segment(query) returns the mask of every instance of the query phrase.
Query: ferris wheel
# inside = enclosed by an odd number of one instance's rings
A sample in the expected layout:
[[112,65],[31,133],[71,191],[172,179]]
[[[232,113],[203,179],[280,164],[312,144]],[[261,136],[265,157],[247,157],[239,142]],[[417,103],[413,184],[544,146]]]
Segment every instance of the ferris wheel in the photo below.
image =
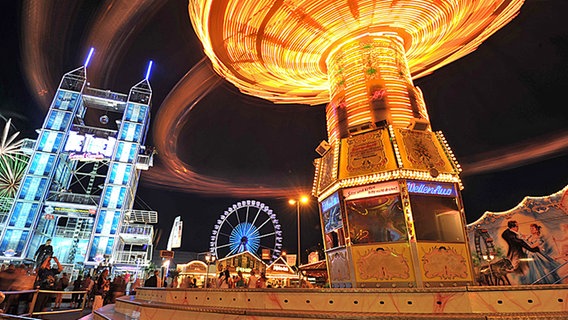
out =
[[210,239],[210,252],[218,259],[247,251],[260,257],[264,249],[269,250],[271,263],[280,256],[282,245],[282,234],[281,227],[278,220],[272,210],[265,204],[255,200],[248,200],[238,202],[230,207],[221,214],[213,230]]

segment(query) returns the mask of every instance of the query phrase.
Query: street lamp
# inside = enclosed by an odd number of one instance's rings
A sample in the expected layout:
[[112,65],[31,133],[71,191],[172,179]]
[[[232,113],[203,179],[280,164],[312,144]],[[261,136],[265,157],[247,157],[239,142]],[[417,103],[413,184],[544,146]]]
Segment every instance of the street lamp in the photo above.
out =
[[301,257],[301,238],[300,233],[301,235],[300,222],[300,203],[307,204],[309,200],[310,199],[306,196],[302,196],[298,199],[290,199],[289,202],[290,205],[296,205],[297,217],[297,242],[298,250],[296,262],[297,267],[299,276],[298,283],[298,287],[300,287],[301,278],[301,274],[299,269]]
[[206,277],[205,279],[204,288],[207,288],[208,286],[208,280],[209,270],[210,264],[214,262],[215,260],[215,256],[210,253],[208,253],[205,255],[205,259],[207,263]]

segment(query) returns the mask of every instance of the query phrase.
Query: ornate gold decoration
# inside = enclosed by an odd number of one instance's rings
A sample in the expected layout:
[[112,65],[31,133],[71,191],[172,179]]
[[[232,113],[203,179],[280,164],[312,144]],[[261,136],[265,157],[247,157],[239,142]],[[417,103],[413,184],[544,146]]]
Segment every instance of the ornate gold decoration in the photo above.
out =
[[330,279],[333,281],[345,281],[350,279],[350,270],[346,251],[339,251],[330,254],[329,257],[330,263],[329,267],[330,273]]
[[359,276],[362,280],[368,280],[372,279],[383,280],[407,280],[411,276],[409,264],[403,254],[398,252],[393,249],[386,247],[378,247],[375,249],[370,249],[361,255],[357,261]]
[[468,268],[466,260],[461,254],[456,251],[456,249],[449,246],[433,246],[422,258],[425,277],[432,279],[433,278],[439,278],[443,280],[449,280],[458,278],[463,279],[468,277]]

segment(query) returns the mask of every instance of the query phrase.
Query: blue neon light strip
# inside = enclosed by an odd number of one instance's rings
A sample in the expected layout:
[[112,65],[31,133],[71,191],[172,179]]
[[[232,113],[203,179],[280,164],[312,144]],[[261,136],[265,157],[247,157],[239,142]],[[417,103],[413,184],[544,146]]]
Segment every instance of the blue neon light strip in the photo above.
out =
[[153,63],[152,59],[151,61],[150,59],[146,74],[145,79],[148,80],[150,75],[151,70]]
[[94,48],[92,46],[87,57],[85,61],[84,66],[87,67],[89,63],[94,52]]

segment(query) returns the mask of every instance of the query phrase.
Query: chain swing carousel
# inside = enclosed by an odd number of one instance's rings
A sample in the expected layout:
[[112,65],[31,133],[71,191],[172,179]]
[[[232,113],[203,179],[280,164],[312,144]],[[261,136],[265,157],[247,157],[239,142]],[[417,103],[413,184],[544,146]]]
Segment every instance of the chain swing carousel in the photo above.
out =
[[421,90],[413,85],[413,80],[430,73],[468,54],[517,15],[523,4],[523,0],[404,0],[294,1],[190,0],[189,10],[193,26],[216,72],[236,86],[241,92],[278,103],[325,104],[328,139],[319,145],[313,191],[320,204],[321,220],[331,289],[305,290],[301,289],[257,290],[139,290],[134,301],[118,301],[115,309],[124,314],[135,312],[143,318],[152,319],[157,310],[209,319],[240,319],[325,318],[383,317],[422,318],[432,315],[458,319],[477,318],[487,315],[534,315],[560,318],[567,313],[568,290],[563,286],[473,287],[474,277],[461,197],[460,168],[441,132],[433,132]]

